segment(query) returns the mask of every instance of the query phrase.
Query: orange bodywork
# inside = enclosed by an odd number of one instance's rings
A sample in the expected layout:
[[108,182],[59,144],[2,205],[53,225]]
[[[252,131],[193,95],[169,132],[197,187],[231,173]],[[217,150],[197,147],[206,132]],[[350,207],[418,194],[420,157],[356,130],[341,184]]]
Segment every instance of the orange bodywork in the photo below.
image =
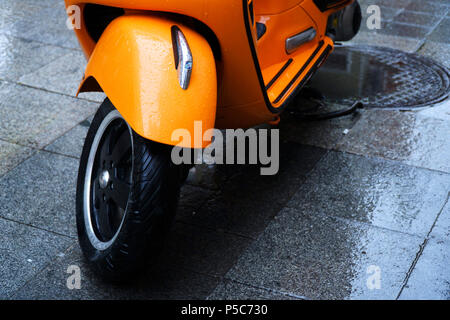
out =
[[[79,5],[83,9],[85,3],[124,8],[125,15],[114,20],[106,29],[97,44],[90,36],[83,24],[81,29],[75,31],[86,56],[89,61],[84,80],[80,87],[81,91],[103,90],[135,131],[146,138],[168,144],[177,144],[169,138],[174,128],[185,128],[191,131],[195,120],[203,121],[203,130],[211,128],[244,128],[274,121],[297,89],[303,85],[326,58],[333,49],[333,40],[325,35],[329,15],[354,1],[343,1],[332,9],[321,12],[312,0],[135,0],[66,0],[66,6]],[[193,54],[194,63],[190,87],[185,91],[180,88],[175,71],[170,29],[174,25],[178,25],[185,35]],[[313,27],[318,34],[313,39],[290,54],[285,51],[285,39]],[[211,46],[198,31],[185,24],[184,16],[200,22],[211,30],[218,41],[220,56],[214,57]],[[257,40],[256,22],[265,23],[267,32]]]
[[[116,19],[107,27],[91,55],[85,73],[85,79],[94,78],[111,101],[134,130],[142,136],[157,142],[179,144],[176,140],[172,141],[172,133],[180,127],[194,133],[194,123],[201,120],[204,130],[214,128],[216,112],[217,94],[217,81],[214,56],[208,43],[202,36],[186,27],[178,24],[190,45],[193,56],[203,57],[195,60],[194,69],[188,90],[184,90],[179,86],[172,45],[171,27],[173,23],[165,18],[142,15],[126,15]],[[193,135],[192,141],[184,140],[180,146],[189,147],[193,144]]]

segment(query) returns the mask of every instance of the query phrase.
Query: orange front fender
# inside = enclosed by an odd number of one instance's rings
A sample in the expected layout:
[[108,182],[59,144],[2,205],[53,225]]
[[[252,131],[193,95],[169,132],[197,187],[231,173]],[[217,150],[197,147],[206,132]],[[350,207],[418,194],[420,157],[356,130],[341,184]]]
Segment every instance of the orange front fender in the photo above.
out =
[[[172,141],[172,133],[178,129],[185,129],[191,133],[191,141],[186,140],[179,145],[183,147],[198,147],[194,142],[194,121],[201,121],[203,131],[214,128],[217,102],[217,79],[214,56],[208,42],[198,33],[187,27],[163,17],[140,14],[138,15],[125,15],[114,20],[105,30],[90,57],[79,92],[102,90],[133,129],[140,135],[147,139],[166,144],[175,145],[181,141]],[[180,87],[173,52],[171,28],[174,24],[178,26],[185,35],[193,56],[193,69],[189,87],[185,91]],[[203,142],[202,148],[208,144]]]

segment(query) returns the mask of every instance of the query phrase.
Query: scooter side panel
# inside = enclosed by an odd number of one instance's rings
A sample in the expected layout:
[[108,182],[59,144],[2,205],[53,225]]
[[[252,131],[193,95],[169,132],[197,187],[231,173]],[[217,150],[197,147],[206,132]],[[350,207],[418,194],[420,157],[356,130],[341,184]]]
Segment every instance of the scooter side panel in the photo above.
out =
[[[201,121],[203,131],[214,128],[217,100],[217,81],[215,61],[212,51],[207,41],[193,30],[165,18],[148,15],[126,15],[116,19],[107,27],[90,57],[85,74],[85,80],[80,87],[81,92],[96,89],[86,84],[92,84],[93,77],[124,118],[137,133],[147,139],[175,146],[179,141],[172,141],[172,133],[178,129],[186,129],[193,139],[184,141],[180,146],[187,147],[200,147],[194,144],[194,121]],[[194,59],[191,80],[188,89],[184,90],[180,87],[174,59],[171,30],[172,25],[176,25],[182,30],[189,44]]]

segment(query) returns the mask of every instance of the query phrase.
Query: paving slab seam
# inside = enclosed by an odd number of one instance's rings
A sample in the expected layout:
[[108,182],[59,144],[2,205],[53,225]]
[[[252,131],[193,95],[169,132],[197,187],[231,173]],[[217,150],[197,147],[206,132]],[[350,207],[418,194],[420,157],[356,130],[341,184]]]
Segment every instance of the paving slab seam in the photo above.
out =
[[[427,41],[427,37],[423,37],[425,38],[419,40],[419,44],[416,50],[415,49],[412,53],[418,54],[418,53],[425,45]],[[435,62],[436,60],[433,59]],[[433,58],[429,57],[431,59]],[[428,107],[430,107],[429,105]],[[425,106],[424,108],[426,108]]]
[[45,88],[37,87],[19,82],[8,80],[9,79],[0,78],[0,81],[2,81],[9,84],[14,84],[20,86],[26,87],[31,89],[43,91],[48,93],[60,95],[71,98],[77,100],[82,100],[86,102],[94,103],[98,105],[99,101],[88,99],[81,97],[79,97],[72,95],[55,91],[49,90]]
[[443,22],[443,20],[447,18],[447,15],[445,15],[441,17],[440,18],[436,16],[433,17],[438,18],[438,22],[432,27],[431,26],[431,31],[426,34],[424,38],[426,40],[427,37],[431,35],[431,33],[437,29],[441,22]]
[[0,214],[0,219],[15,223],[29,227],[43,231],[50,233],[70,239],[74,240],[78,239],[76,237],[70,236],[63,234],[50,230],[37,226],[19,221],[5,217],[1,215]]
[[[79,159],[81,158],[77,157],[70,155],[65,154],[53,151],[44,149],[37,149],[40,151],[52,154],[69,158],[77,160],[81,160]],[[50,145],[52,144],[48,144],[48,145],[43,148],[45,148],[49,146]]]
[[74,99],[81,100],[99,105],[100,102],[98,101],[93,100],[81,97],[77,97],[77,96],[64,93],[63,93],[56,91],[49,90],[45,88],[37,87],[19,82],[13,82],[14,84],[26,87],[37,90],[41,90],[48,93],[56,94],[68,97]]
[[401,8],[396,8],[400,10],[399,11],[398,10],[394,16],[393,16],[391,21],[394,21],[394,18],[398,16],[406,11],[405,7]]
[[[428,37],[437,29],[439,25],[447,16],[445,15],[440,18],[438,17],[438,21],[432,28],[431,26],[431,31],[426,34],[420,41],[419,44],[421,45],[413,52],[415,53],[419,52],[425,45],[428,40]],[[431,106],[433,105],[429,106],[427,107],[433,107]],[[414,10],[413,12],[415,12]],[[434,17],[436,17],[435,15]]]
[[17,145],[23,147],[29,148],[38,151],[42,151],[55,154],[58,155],[79,160],[79,159],[80,158],[69,155],[60,153],[44,149],[46,148],[54,143],[60,138],[68,133],[79,125],[94,115],[92,114],[90,115],[89,115],[84,119],[77,123],[75,125],[56,137],[47,144],[39,148],[32,146],[19,143],[7,140],[4,138],[0,137],[0,141],[3,141],[8,143]]
[[[299,300],[312,300],[304,296],[296,295],[292,293],[281,291],[274,289],[261,286],[257,286],[242,282],[230,278],[224,277],[221,279],[224,280],[244,286],[250,288],[262,290],[272,293],[289,297]],[[214,291],[217,287],[212,290],[213,293]],[[221,284],[220,282],[217,286]],[[208,299],[209,295],[207,298]]]
[[[11,144],[22,147],[28,148],[33,150],[37,152],[38,151],[45,151],[42,149],[40,149],[36,147],[23,144],[19,143],[15,141],[11,141],[4,138],[0,137],[0,141]],[[19,164],[22,163],[28,159],[28,158],[19,163]],[[15,168],[16,166],[15,167],[8,171],[8,172]],[[30,157],[34,155],[34,154],[30,156]]]
[[396,298],[397,301],[400,297],[404,289],[407,285],[410,277],[414,270],[417,263],[422,255],[425,248],[430,238],[430,236],[436,224],[436,223],[447,204],[449,200],[450,196],[450,192],[448,192],[446,200],[443,205],[441,209],[437,215],[432,225],[423,242],[420,246],[419,250],[416,254],[416,256],[407,272],[406,276],[403,282],[403,284]]
[[46,148],[54,143],[60,138],[68,133],[76,127],[85,121],[87,121],[91,116],[92,118],[93,114],[90,114],[84,119],[77,123],[72,127],[67,130],[63,133],[57,137],[56,137],[52,140],[46,145],[41,148],[43,149],[39,149],[39,150],[63,156],[69,158],[73,158],[79,160],[79,158],[64,154],[59,154],[59,153],[48,150],[45,150],[45,147]]
[[422,40],[421,39],[420,46],[417,48],[418,49],[413,52],[417,54],[418,54],[418,52],[424,48],[426,44],[427,40],[426,42],[426,39]]
[[[7,37],[14,38],[23,41],[27,43],[33,42],[49,47],[55,47],[60,49],[69,50],[68,48],[65,48],[57,46],[47,44],[39,41],[31,40],[19,37],[17,37],[13,35],[9,35],[1,34]],[[40,66],[35,70],[30,70],[30,71],[23,74],[21,74],[19,78],[33,73],[45,67],[46,67],[54,62],[54,60],[53,60]],[[5,81],[11,82],[19,85],[23,84],[19,82],[15,82],[14,80],[8,80],[1,78],[0,79],[0,80]],[[71,53],[66,53],[56,58],[55,60],[63,57]],[[75,52],[81,51],[77,49],[77,50],[73,49],[72,51],[77,51]],[[41,89],[43,88],[38,88]]]
[[[276,293],[292,297],[297,299],[308,300],[310,300],[308,298],[290,293],[288,293],[276,290],[271,288],[256,286],[229,278],[225,276],[220,276],[207,273],[203,272],[199,272],[199,271],[184,267],[179,267],[180,269],[194,273],[199,275],[211,277],[220,281],[218,283],[211,291],[207,298],[211,295],[214,291],[223,281],[224,280],[239,284],[247,287],[252,288],[264,290],[269,292]],[[224,273],[226,274],[229,272],[227,271]],[[231,265],[230,269],[233,267]]]
[[[434,30],[438,25],[439,23],[434,26],[428,26],[420,25],[412,23],[399,21],[394,21],[396,25],[397,24],[398,24],[406,26],[416,27],[429,30],[434,31]],[[428,32],[427,35],[429,34]]]
[[[411,53],[415,53],[418,52],[418,51],[426,41],[426,38],[422,39],[420,39],[415,49],[411,51]],[[385,110],[387,110],[386,108]],[[408,111],[410,111],[409,109]]]
[[[44,149],[46,148],[52,144],[58,139],[66,134],[71,130],[77,126],[79,124],[76,124],[76,125],[57,137],[49,143],[41,148],[37,148],[35,147],[22,144],[16,142],[12,142],[4,139],[0,137],[0,141],[2,141],[8,143],[13,144],[31,149],[34,151],[27,157],[21,161],[4,173],[0,175],[0,179],[7,174],[19,166],[23,163],[27,161],[37,154],[37,152],[44,152],[72,159],[79,160],[79,158],[72,156],[52,151]],[[89,115],[83,122],[84,121],[90,117]]]
[[398,10],[395,16],[394,17],[398,15],[399,15],[405,11],[405,7],[400,8],[388,7],[381,5],[380,7],[390,8],[396,10]]
[[[56,152],[54,151],[44,149],[55,142],[55,141],[63,136],[78,125],[78,123],[76,126],[70,129],[69,130],[58,137],[50,143],[41,148],[36,148],[36,147],[23,144],[6,140],[6,139],[0,137],[0,141],[1,141],[23,147],[31,149],[35,151],[40,151],[49,153],[74,159],[79,160],[79,158],[74,156]],[[28,160],[28,158],[18,163],[20,164],[27,160]],[[8,172],[15,168],[16,166],[15,167],[8,171]],[[31,157],[35,154],[33,154],[29,157]]]

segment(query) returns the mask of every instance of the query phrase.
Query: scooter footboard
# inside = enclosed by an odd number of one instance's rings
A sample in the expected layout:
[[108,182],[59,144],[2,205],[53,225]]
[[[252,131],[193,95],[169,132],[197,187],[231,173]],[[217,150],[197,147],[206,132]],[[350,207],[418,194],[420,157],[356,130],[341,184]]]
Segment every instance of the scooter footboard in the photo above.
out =
[[[116,19],[106,28],[89,59],[84,78],[80,86],[79,92],[96,91],[103,91],[136,133],[147,139],[166,144],[173,145],[180,143],[172,140],[172,133],[178,129],[187,129],[193,138],[195,121],[201,121],[203,131],[214,128],[217,100],[217,80],[215,60],[210,46],[204,37],[188,27],[160,16],[144,15],[125,15]],[[192,62],[188,65],[191,69],[187,85],[180,82],[179,61],[172,30],[174,26],[179,28],[184,36],[191,54]],[[194,147],[194,140],[189,141],[185,139],[181,147]]]

